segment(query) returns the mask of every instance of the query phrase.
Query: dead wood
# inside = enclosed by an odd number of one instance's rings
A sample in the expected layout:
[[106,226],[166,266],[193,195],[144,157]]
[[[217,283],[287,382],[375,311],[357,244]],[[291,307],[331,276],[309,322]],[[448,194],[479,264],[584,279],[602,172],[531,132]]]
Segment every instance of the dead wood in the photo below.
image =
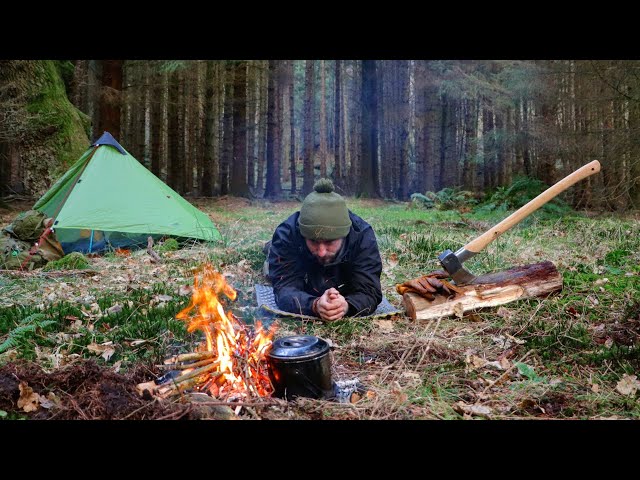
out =
[[414,293],[408,292],[403,295],[403,301],[408,315],[415,320],[427,320],[450,315],[459,315],[467,311],[500,305],[521,299],[533,297],[545,296],[562,289],[562,276],[552,262],[546,261],[540,263],[522,266],[503,271],[477,277],[471,284],[463,285],[458,287],[462,292],[450,298],[440,294],[433,300],[428,300]]

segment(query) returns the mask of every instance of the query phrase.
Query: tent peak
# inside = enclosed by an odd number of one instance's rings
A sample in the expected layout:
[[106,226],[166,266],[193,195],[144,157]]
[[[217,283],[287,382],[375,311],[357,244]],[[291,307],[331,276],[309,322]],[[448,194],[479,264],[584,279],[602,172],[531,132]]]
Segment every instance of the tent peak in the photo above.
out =
[[127,155],[127,153],[124,149],[114,138],[108,131],[104,131],[103,135],[90,146],[110,145],[117,149],[121,153],[124,155]]

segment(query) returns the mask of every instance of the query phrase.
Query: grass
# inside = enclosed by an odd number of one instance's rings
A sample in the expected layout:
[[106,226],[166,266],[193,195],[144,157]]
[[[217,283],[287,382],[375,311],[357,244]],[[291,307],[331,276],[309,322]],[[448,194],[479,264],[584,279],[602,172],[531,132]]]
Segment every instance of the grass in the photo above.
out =
[[[309,399],[294,401],[283,418],[435,419],[486,418],[639,418],[640,407],[636,396],[623,395],[615,388],[624,375],[636,375],[640,367],[640,225],[637,216],[570,212],[559,217],[542,211],[509,231],[464,265],[476,273],[486,273],[550,259],[563,275],[563,291],[547,298],[528,299],[463,316],[425,322],[414,322],[402,315],[386,320],[352,319],[327,324],[304,322],[286,318],[275,320],[279,335],[308,334],[331,340],[334,380],[360,378],[370,393],[346,409],[341,405]],[[224,239],[216,244],[161,249],[163,264],[153,264],[144,250],[127,256],[112,254],[88,259],[91,274],[81,275],[58,270],[55,275],[36,274],[26,277],[0,276],[0,344],[10,339],[15,344],[0,354],[0,364],[15,358],[32,359],[51,369],[81,357],[92,358],[107,366],[118,364],[125,370],[141,362],[152,365],[175,353],[192,351],[201,340],[200,334],[187,332],[185,324],[174,316],[190,302],[185,288],[193,284],[194,269],[209,260],[239,292],[237,301],[226,305],[247,324],[266,320],[254,304],[253,285],[262,282],[263,246],[279,223],[301,206],[298,202],[266,203],[226,198],[193,202],[213,218]],[[439,268],[436,256],[447,248],[456,250],[507,216],[509,212],[479,210],[475,213],[413,208],[407,203],[349,199],[349,207],[374,226],[383,259],[382,287],[391,304],[402,307],[394,285]],[[115,351],[107,359],[95,353],[89,346],[110,343]],[[19,335],[15,333],[30,316],[38,321]]]

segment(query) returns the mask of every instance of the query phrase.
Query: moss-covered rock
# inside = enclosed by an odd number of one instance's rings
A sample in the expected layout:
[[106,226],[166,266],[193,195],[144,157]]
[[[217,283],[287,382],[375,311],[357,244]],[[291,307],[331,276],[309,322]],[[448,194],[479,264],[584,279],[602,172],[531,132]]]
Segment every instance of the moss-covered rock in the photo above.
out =
[[58,260],[52,261],[48,263],[43,267],[43,271],[60,270],[64,270],[85,269],[89,267],[89,263],[85,256],[81,253],[77,252],[73,252],[69,254]]
[[157,247],[158,251],[161,252],[175,251],[179,249],[179,245],[176,239],[172,238],[169,238]]

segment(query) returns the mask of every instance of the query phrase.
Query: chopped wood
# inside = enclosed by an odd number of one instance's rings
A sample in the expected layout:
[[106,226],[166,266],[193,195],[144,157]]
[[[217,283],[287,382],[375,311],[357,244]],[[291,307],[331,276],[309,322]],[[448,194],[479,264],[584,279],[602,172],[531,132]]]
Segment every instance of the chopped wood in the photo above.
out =
[[153,246],[154,242],[152,237],[150,235],[148,238],[147,252],[151,257],[151,261],[154,263],[161,263],[162,261],[161,257],[158,254],[158,253],[153,250]]
[[198,360],[206,359],[216,357],[217,353],[213,351],[206,351],[202,352],[195,352],[184,354],[177,355],[169,358],[164,361],[165,364],[173,364],[183,362]]
[[168,364],[160,365],[156,365],[156,367],[164,369],[175,370],[181,370],[200,367],[206,365],[215,363],[216,365],[219,364],[219,361],[215,361],[212,357],[211,359],[207,359],[196,362],[190,363]]
[[539,263],[517,267],[504,271],[477,277],[472,283],[456,287],[462,291],[451,298],[440,295],[433,300],[428,300],[412,292],[408,292],[403,295],[403,301],[408,315],[415,320],[427,320],[456,314],[460,315],[464,312],[481,308],[491,307],[508,303],[513,301],[532,297],[545,296],[562,289],[562,276],[552,262],[547,261]]

